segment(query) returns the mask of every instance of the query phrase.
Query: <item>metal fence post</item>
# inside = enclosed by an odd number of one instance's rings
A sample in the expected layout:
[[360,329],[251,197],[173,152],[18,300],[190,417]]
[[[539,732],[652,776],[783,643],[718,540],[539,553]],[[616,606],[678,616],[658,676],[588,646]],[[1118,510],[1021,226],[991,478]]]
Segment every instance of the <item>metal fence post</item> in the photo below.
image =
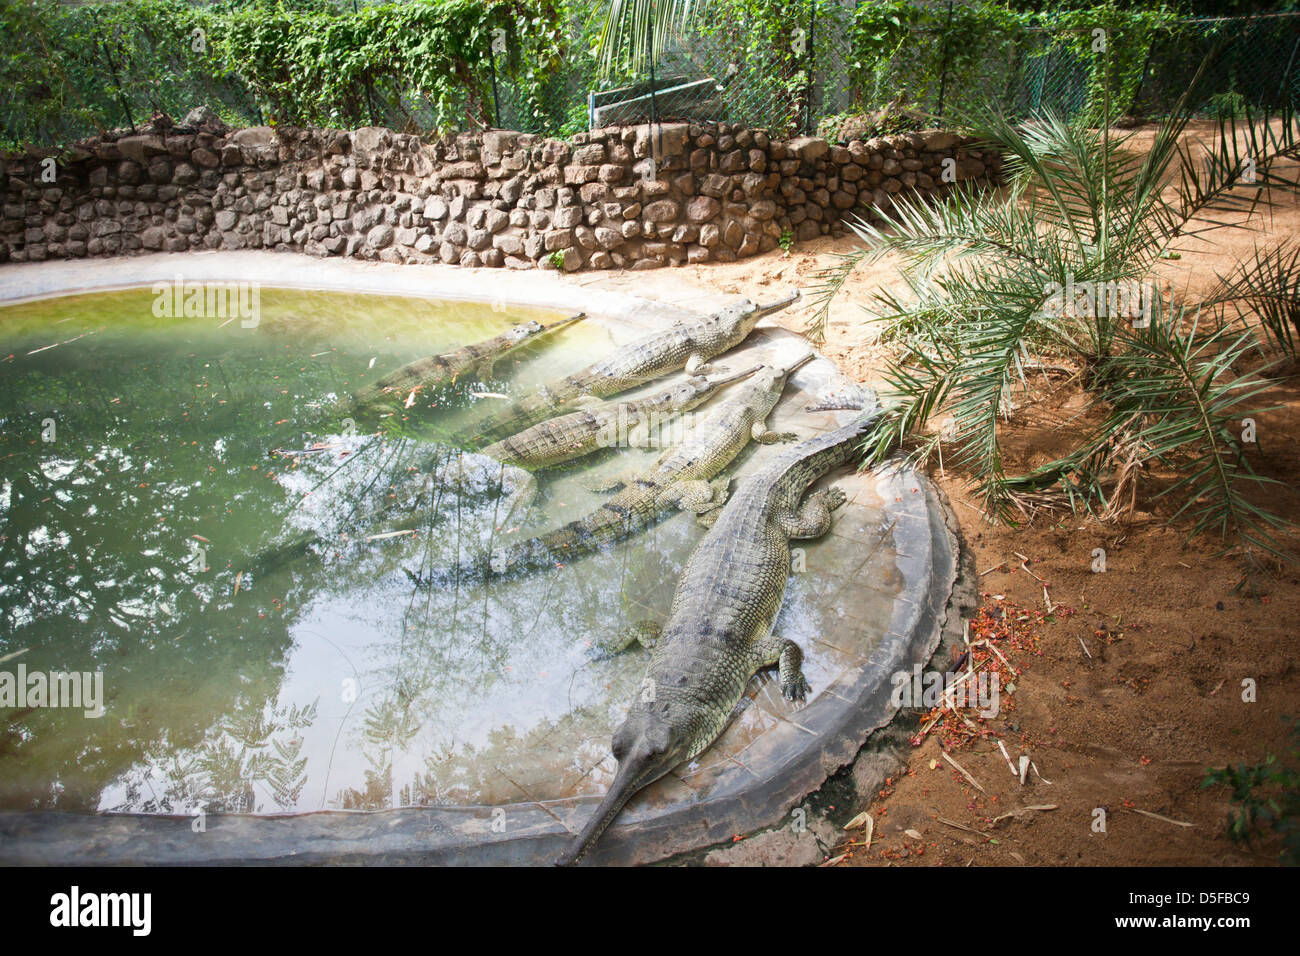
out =
[[949,66],[949,57],[950,47],[949,42],[953,12],[953,0],[948,0],[947,15],[941,58],[941,78],[937,110],[936,115],[941,126],[943,122],[944,109],[946,94],[946,85]]
[[809,22],[807,42],[807,55],[805,101],[805,135],[811,136],[814,132],[812,118],[813,102],[815,60],[815,42],[814,37],[816,14],[816,0],[809,0]]
[[494,120],[495,128],[502,129],[498,87],[497,72],[495,66],[495,51],[489,45],[489,59],[494,108]]
[[1281,79],[1279,84],[1278,95],[1279,106],[1284,105],[1291,96],[1286,95],[1288,88],[1288,83],[1295,60],[1297,51],[1300,47],[1300,36],[1298,36],[1296,41],[1293,46]]
[[654,127],[658,122],[658,110],[657,106],[655,64],[655,44],[654,21],[653,16],[647,17],[648,48],[650,81],[650,121],[647,127],[647,138],[650,152],[651,166],[655,178],[658,179],[658,168],[659,156],[656,155]]

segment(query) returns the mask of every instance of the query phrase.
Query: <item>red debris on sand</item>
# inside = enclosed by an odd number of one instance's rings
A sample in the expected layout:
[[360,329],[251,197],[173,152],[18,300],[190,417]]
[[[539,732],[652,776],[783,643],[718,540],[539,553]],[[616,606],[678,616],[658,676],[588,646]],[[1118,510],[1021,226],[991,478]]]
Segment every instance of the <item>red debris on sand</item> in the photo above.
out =
[[[1052,612],[1021,607],[1002,599],[979,607],[969,626],[969,659],[963,660],[961,668],[949,673],[954,680],[967,670],[973,670],[976,676],[987,674],[998,681],[998,717],[1015,710],[1015,683],[1023,669],[1015,660],[1026,655],[1041,655],[1040,642],[1042,626],[1073,614],[1073,609],[1057,603]],[[940,704],[923,715],[920,732],[912,738],[913,746],[920,746],[929,733],[935,733],[943,750],[952,751],[979,739],[1001,737],[1000,733],[989,725],[990,717],[981,716],[981,708],[974,693],[965,694],[969,679],[957,688],[954,706]]]

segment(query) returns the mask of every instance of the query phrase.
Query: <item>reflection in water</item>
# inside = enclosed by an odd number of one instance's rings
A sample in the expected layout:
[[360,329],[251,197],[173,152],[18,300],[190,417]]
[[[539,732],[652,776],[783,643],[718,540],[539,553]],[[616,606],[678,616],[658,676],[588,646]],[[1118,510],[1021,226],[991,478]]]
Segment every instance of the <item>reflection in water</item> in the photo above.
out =
[[[209,319],[158,320],[147,291],[71,298],[0,310],[0,669],[103,671],[107,714],[96,721],[70,709],[0,710],[0,808],[102,809],[178,813],[194,810],[271,813],[326,808],[373,809],[414,804],[511,802],[599,790],[593,770],[608,758],[608,737],[640,679],[645,662],[635,653],[605,658],[597,647],[632,620],[663,616],[681,565],[701,533],[690,515],[678,515],[611,550],[531,576],[418,590],[405,572],[448,566],[582,515],[604,500],[579,484],[584,475],[625,470],[656,453],[629,449],[591,457],[584,468],[548,476],[531,511],[503,520],[500,472],[452,485],[431,478],[462,453],[445,439],[492,412],[475,391],[514,392],[580,367],[613,343],[595,323],[578,323],[541,345],[520,348],[486,386],[463,382],[430,390],[413,402],[359,409],[347,396],[411,359],[496,334],[522,318],[473,306],[263,289],[261,322],[255,331]],[[804,642],[832,629],[844,610],[820,574],[794,586],[782,627]],[[825,567],[862,558],[821,544]]]

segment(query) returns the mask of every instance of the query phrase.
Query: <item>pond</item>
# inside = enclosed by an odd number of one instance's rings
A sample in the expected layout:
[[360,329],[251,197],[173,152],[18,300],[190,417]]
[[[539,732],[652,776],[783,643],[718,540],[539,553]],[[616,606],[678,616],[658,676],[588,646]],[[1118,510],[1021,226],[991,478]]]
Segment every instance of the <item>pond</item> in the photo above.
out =
[[[608,654],[602,646],[633,621],[663,617],[685,559],[704,532],[689,514],[676,514],[610,549],[529,575],[418,588],[412,577],[575,519],[606,500],[586,484],[653,460],[655,448],[611,448],[540,476],[540,494],[530,510],[499,527],[500,497],[439,485],[429,475],[463,447],[475,447],[476,423],[537,383],[577,370],[645,330],[595,318],[535,337],[497,365],[492,381],[465,380],[376,406],[357,406],[352,394],[409,361],[494,336],[523,321],[554,322],[563,312],[402,297],[261,288],[255,322],[237,312],[186,317],[151,288],[48,299],[0,308],[0,673],[98,675],[103,713],[0,699],[0,810],[95,810],[153,814],[298,812],[539,803],[601,793],[615,768],[608,742],[644,672],[645,651]],[[868,659],[897,616],[897,601],[912,578],[896,543],[899,518],[878,480],[853,475],[845,485],[853,498],[831,534],[796,553],[815,573],[792,575],[778,629],[804,646],[813,699]],[[769,678],[752,684],[753,706],[695,763],[648,791],[652,802],[691,800],[737,769],[774,728],[799,728],[799,719]],[[793,377],[771,424],[808,434],[843,419],[802,410],[827,369],[810,366]],[[756,334],[733,367],[790,356],[792,341]],[[780,447],[751,446],[737,462],[742,474]]]

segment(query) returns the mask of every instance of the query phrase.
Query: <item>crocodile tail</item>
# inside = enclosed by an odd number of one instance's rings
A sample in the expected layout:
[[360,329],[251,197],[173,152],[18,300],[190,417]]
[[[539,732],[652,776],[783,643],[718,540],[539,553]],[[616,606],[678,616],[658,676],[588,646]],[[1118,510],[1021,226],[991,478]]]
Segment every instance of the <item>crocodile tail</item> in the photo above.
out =
[[608,520],[598,511],[547,533],[494,553],[492,563],[494,573],[499,574],[537,570],[547,566],[560,566],[582,555],[597,549],[608,536],[604,531]]
[[420,587],[441,586],[480,582],[494,578],[535,571],[548,567],[558,567],[635,533],[653,520],[657,487],[639,488],[636,494],[621,493],[595,511],[544,534],[478,555],[464,563],[419,574],[405,569],[408,577]]
[[496,575],[537,570],[553,566],[558,567],[628,536],[646,525],[657,488],[637,489],[635,494],[621,493],[594,511],[547,533],[494,552],[490,561],[492,574]]

